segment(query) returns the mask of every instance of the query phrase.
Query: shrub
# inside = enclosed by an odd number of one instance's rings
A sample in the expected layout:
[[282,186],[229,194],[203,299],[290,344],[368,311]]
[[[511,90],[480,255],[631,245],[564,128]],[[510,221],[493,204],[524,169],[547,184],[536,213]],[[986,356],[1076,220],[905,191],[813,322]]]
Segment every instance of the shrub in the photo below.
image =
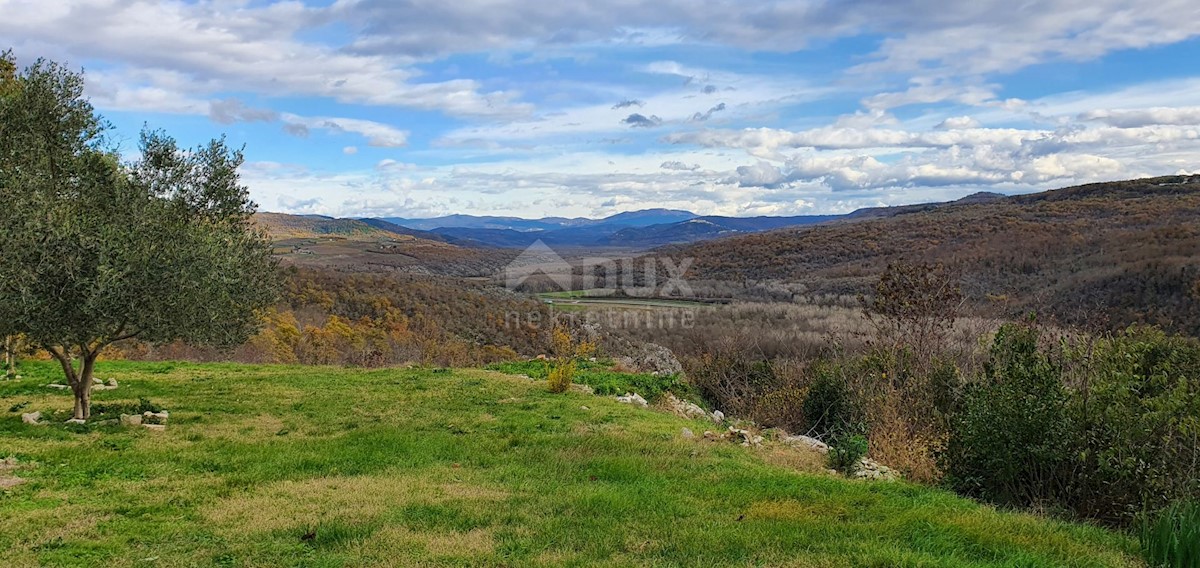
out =
[[762,395],[779,387],[779,380],[771,363],[765,360],[752,358],[746,354],[734,353],[707,354],[697,360],[688,360],[685,369],[688,377],[704,397],[725,412],[734,415],[748,416],[753,413],[757,402]]
[[843,435],[833,440],[828,454],[830,467],[847,476],[853,476],[860,468],[862,459],[867,455],[869,448],[867,437],[856,434],[854,435]]
[[1180,502],[1172,505],[1162,511],[1152,521],[1149,515],[1145,517],[1140,533],[1140,540],[1143,556],[1149,566],[1153,568],[1188,568],[1200,566],[1200,502]]
[[1073,375],[1073,419],[1079,423],[1084,437],[1080,448],[1079,481],[1073,505],[1078,514],[1116,524],[1128,524],[1144,510],[1159,510],[1173,501],[1200,499],[1200,380],[1200,345],[1194,340],[1169,336],[1153,328],[1133,328],[1115,337],[1100,340],[1091,348],[1073,355],[1084,362]]
[[548,387],[551,392],[558,393],[565,392],[573,382],[576,371],[576,364],[574,360],[562,361],[555,364],[549,370],[547,376]]
[[805,391],[794,386],[786,386],[764,394],[757,402],[753,415],[754,421],[765,427],[774,428],[781,428],[790,432],[803,432],[807,426],[804,411]]
[[966,388],[962,411],[952,421],[947,450],[943,457],[951,485],[960,492],[1002,504],[1024,506],[1061,503],[1066,496],[1072,452],[1078,445],[1067,411],[1067,393],[1062,382],[1062,367],[1057,361],[1039,350],[1040,331],[1032,325],[1008,324],[998,330],[982,380]]
[[838,367],[830,364],[820,364],[814,370],[815,376],[803,401],[803,415],[806,421],[807,431],[810,435],[829,440],[859,429],[860,413],[850,386]]

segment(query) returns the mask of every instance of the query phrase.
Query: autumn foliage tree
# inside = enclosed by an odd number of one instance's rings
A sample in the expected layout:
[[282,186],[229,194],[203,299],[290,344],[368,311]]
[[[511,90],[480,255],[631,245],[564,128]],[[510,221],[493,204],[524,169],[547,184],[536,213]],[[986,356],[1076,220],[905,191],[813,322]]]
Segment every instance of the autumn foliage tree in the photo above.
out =
[[192,343],[231,346],[243,343],[257,328],[260,310],[274,303],[277,279],[269,241],[254,229],[250,219],[255,208],[237,174],[243,155],[219,140],[191,150],[181,149],[172,138],[158,132],[142,133],[140,161],[124,164],[103,137],[108,127],[83,95],[82,75],[41,59],[19,73],[11,51],[0,56],[0,204],[0,241],[0,335],[19,333],[59,362],[75,396],[74,419],[88,419],[94,363],[102,349],[115,342],[133,338],[152,343],[182,340]]

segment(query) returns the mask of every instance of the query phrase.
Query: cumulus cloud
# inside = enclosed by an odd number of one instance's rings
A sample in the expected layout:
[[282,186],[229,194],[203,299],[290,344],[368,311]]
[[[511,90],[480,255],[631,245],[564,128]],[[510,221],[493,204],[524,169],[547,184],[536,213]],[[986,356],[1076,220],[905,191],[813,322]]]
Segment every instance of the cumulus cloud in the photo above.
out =
[[321,205],[322,201],[320,198],[300,199],[287,196],[279,196],[277,203],[280,208],[285,212],[294,213],[310,213],[316,210],[317,207]]
[[648,128],[658,126],[662,124],[662,119],[654,115],[648,117],[638,113],[632,113],[621,122],[634,128]]
[[122,62],[140,71],[135,76],[121,77],[125,93],[156,89],[179,99],[217,91],[249,92],[270,96],[319,96],[349,103],[396,106],[444,112],[451,115],[511,117],[528,115],[532,107],[517,101],[517,93],[500,91],[485,92],[477,81],[462,79],[439,82],[415,82],[418,74],[400,59],[354,53],[328,45],[294,39],[309,27],[331,22],[336,10],[285,2],[228,10],[224,2],[170,3],[143,2],[113,3],[106,0],[84,0],[56,4],[50,9],[42,2],[7,2],[0,23],[0,34],[14,44],[52,45],[57,55]]
[[773,187],[785,180],[785,177],[779,168],[765,161],[760,161],[755,164],[750,166],[740,166],[736,168],[736,180],[739,186]]
[[946,130],[976,129],[981,127],[980,122],[969,116],[948,117],[936,126],[937,129]]

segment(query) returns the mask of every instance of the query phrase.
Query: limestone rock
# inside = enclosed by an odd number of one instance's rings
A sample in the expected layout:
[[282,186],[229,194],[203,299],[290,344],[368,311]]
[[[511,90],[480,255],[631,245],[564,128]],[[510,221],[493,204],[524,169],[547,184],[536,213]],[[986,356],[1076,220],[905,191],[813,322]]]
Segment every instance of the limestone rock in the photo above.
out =
[[684,427],[681,431],[681,436],[685,439],[691,439],[695,438],[695,434],[688,428]]
[[22,423],[35,425],[40,424],[40,420],[42,415],[40,411],[36,411],[31,413],[25,413],[21,415]]
[[165,431],[167,425],[161,424],[145,424],[145,422],[142,426],[152,431],[156,431],[160,432]]
[[142,416],[144,425],[148,424],[157,425],[166,424],[169,417],[169,413],[165,411],[156,413],[149,411],[145,411]]
[[729,428],[730,437],[735,441],[741,440],[741,445],[747,447],[760,445],[763,441],[763,437],[759,435],[756,435],[749,431],[744,429],[739,429],[731,425]]
[[80,419],[72,418],[65,421],[64,423],[69,424],[77,424],[81,425],[86,424],[86,420],[82,419]]
[[711,413],[711,418],[714,423],[720,423],[726,419],[724,413],[719,410],[714,410],[712,414]]
[[693,403],[681,400],[673,395],[668,393],[665,398],[664,404],[668,410],[680,417],[692,419],[705,419],[709,418],[709,414],[704,409]]
[[139,426],[143,424],[143,415],[133,415],[121,414],[119,420],[121,425],[126,426]]
[[782,441],[786,444],[792,446],[807,447],[822,453],[829,453],[829,446],[818,439],[803,435],[785,436]]
[[682,366],[671,351],[665,347],[652,343],[645,343],[637,346],[630,345],[629,349],[633,351],[632,355],[618,358],[617,362],[622,366],[630,370],[658,375],[668,375],[682,373]]
[[858,479],[869,480],[888,481],[892,481],[900,478],[900,474],[892,469],[867,458],[863,458],[860,462],[860,466],[854,477]]
[[616,397],[616,400],[623,403],[632,404],[643,407],[647,407],[648,403],[645,399],[636,393],[627,393],[623,396]]
[[54,383],[52,383],[45,386],[49,387],[47,388],[62,389],[70,389],[69,385]]

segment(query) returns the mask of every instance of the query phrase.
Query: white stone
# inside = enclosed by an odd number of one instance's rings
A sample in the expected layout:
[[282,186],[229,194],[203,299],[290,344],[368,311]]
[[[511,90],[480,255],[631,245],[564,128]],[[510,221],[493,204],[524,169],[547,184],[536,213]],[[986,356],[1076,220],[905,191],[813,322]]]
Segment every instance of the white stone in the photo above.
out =
[[142,416],[143,418],[143,424],[165,424],[168,420],[169,416],[168,412],[165,411],[157,413],[149,411],[145,411]]
[[724,421],[725,417],[724,413],[719,410],[714,410],[711,416],[714,423],[719,423]]
[[64,423],[69,424],[80,424],[78,425],[86,424],[86,420],[82,419],[80,419],[72,418],[65,421]]
[[681,436],[685,439],[693,439],[696,435],[688,428],[684,427],[681,431]]
[[668,393],[665,399],[665,404],[671,412],[683,418],[696,419],[707,418],[708,414],[704,409],[693,403],[681,400],[676,397],[672,394]]
[[623,396],[616,397],[616,400],[623,403],[632,404],[643,407],[647,407],[648,403],[645,399],[636,393],[627,393]]
[[794,436],[788,436],[783,439],[783,443],[794,446],[805,446],[822,453],[829,453],[829,446],[818,439],[802,435],[796,435]]
[[139,415],[132,415],[122,414],[119,418],[121,425],[128,426],[137,426],[143,424],[143,416]]
[[49,387],[47,388],[63,389],[67,389],[71,388],[67,385],[63,384],[52,383],[45,386]]
[[27,424],[31,424],[35,425],[40,423],[41,415],[41,411],[37,411],[30,413],[25,413],[21,415],[23,423]]

